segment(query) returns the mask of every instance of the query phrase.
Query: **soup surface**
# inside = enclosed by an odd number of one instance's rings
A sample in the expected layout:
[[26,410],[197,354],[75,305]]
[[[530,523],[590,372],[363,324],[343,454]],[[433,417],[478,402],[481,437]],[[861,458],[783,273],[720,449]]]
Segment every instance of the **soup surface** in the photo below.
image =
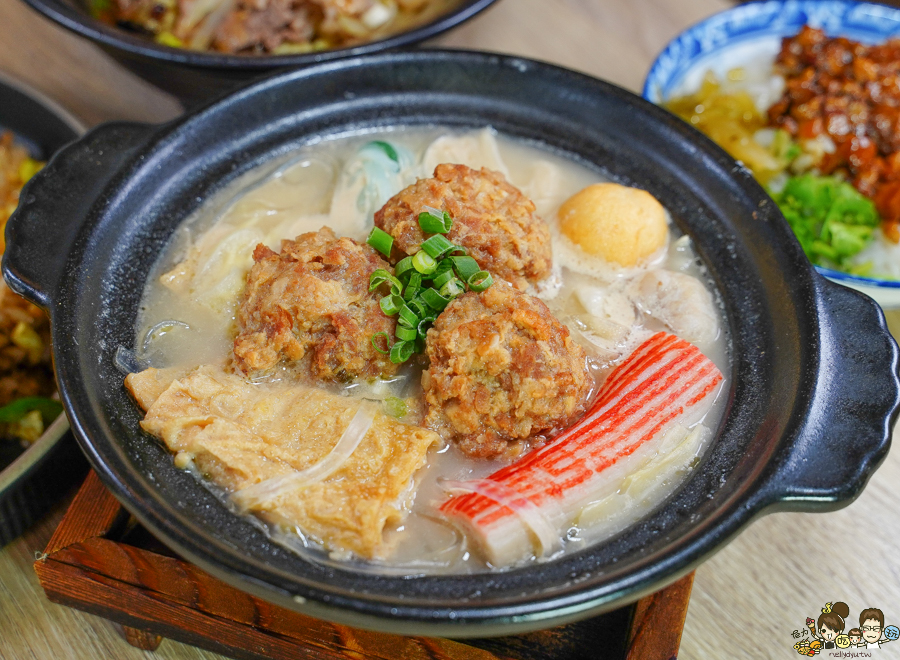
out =
[[[552,558],[609,537],[658,507],[683,481],[705,451],[721,416],[722,374],[728,375],[727,340],[720,311],[691,245],[648,194],[605,182],[599,172],[537,146],[497,135],[491,128],[461,133],[432,127],[327,140],[253,171],[216,196],[179,228],[149,277],[135,334],[138,363],[155,368],[128,385],[148,414],[143,427],[166,442],[180,468],[190,469],[239,514],[248,514],[276,540],[317,561],[400,573],[473,572]],[[383,225],[389,208],[416,186],[437,185],[431,174],[452,172],[445,163],[471,167],[453,170],[496,181],[503,203],[534,204],[534,216],[548,232],[552,264],[542,276],[510,286],[498,276],[482,294],[472,290],[450,303],[428,332],[428,347],[383,377],[335,377],[313,382],[292,360],[280,359],[274,367],[247,371],[237,357],[236,336],[247,336],[248,274],[261,263],[316,239],[332,246],[322,226],[364,245],[376,216]],[[536,430],[478,445],[487,434],[463,435],[457,423],[465,393],[456,398],[435,395],[439,344],[473,319],[465,314],[491,314],[510,301],[519,306],[511,315],[540,315],[588,379],[581,385],[561,385],[549,399],[573,399],[574,417],[541,426],[529,418]],[[588,486],[579,485],[578,497],[541,497],[540,489],[560,495],[559,485],[545,486],[553,464],[575,470],[581,460],[594,461]],[[695,398],[672,390],[676,365],[702,364],[710,380]],[[623,389],[646,376],[653,399],[640,409]],[[600,232],[603,245],[595,250],[594,216],[603,222],[623,216]],[[364,441],[343,448],[349,433],[359,426]],[[671,364],[657,363],[664,345],[675,347]],[[467,390],[484,385],[455,376],[448,380]],[[457,366],[459,346],[447,340],[451,354],[443,362]],[[627,214],[655,214],[638,229]],[[638,430],[654,414],[660,415],[657,427]],[[220,443],[230,434],[239,439],[224,452]],[[217,460],[200,464],[198,456],[208,449]],[[595,453],[620,441],[626,449]],[[519,364],[529,354],[509,348]],[[497,508],[496,520],[485,522],[489,507]],[[504,514],[516,524],[502,532]],[[546,353],[531,373],[545,370]],[[537,465],[532,473],[522,472],[528,460]],[[274,462],[282,471],[267,477]],[[482,188],[471,199],[485,200]]]

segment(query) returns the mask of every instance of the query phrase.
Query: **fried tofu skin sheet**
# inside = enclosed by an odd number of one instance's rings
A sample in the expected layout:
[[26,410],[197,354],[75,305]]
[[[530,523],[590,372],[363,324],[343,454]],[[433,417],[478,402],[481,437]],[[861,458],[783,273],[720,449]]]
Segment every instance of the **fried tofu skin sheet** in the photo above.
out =
[[[218,367],[203,366],[183,375],[153,368],[127,376],[125,385],[147,413],[140,425],[177,454],[176,463],[191,459],[202,474],[230,493],[269,479],[309,468],[324,459],[335,446],[361,404],[359,400],[339,396],[305,385],[253,384]],[[385,526],[405,517],[415,472],[425,464],[428,449],[440,439],[433,431],[401,423],[379,412],[353,454],[325,480],[282,494],[253,511],[266,520],[292,529],[297,528],[332,551],[350,551],[364,558],[382,558],[389,550],[382,539]],[[174,379],[163,389],[166,378]]]

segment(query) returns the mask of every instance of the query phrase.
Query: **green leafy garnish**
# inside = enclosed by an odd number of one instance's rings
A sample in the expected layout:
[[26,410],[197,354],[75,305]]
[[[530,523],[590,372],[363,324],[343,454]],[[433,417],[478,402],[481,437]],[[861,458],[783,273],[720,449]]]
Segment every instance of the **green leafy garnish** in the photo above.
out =
[[44,397],[24,397],[2,407],[0,407],[0,423],[13,423],[18,421],[28,413],[35,410],[39,411],[45,424],[51,423],[63,410],[62,404],[58,401]]
[[394,240],[394,239],[391,235],[377,227],[374,227],[367,238],[367,243],[382,254],[389,258]]
[[400,158],[395,148],[390,143],[383,141],[373,141],[366,146],[373,146],[382,150],[388,158],[392,160],[399,165]]
[[[377,269],[370,275],[369,292],[388,285],[391,290],[380,299],[380,308],[388,316],[397,316],[396,340],[391,346],[389,337],[383,332],[372,335],[372,346],[379,352],[389,354],[389,359],[395,363],[405,362],[415,353],[424,353],[426,334],[439,314],[453,300],[467,291],[481,292],[491,286],[493,279],[487,271],[482,270],[475,259],[466,255],[464,249],[454,244],[441,233],[437,233],[422,243],[420,250],[413,255],[405,257],[397,263],[393,276],[384,269]],[[437,210],[429,209],[419,217],[422,230],[433,221],[435,230],[452,227],[452,219],[445,211],[440,218]],[[381,240],[377,233],[388,235],[376,228],[370,236],[369,244],[379,249],[373,242]],[[427,215],[426,222],[422,225],[422,217]]]
[[445,233],[449,232],[452,226],[452,219],[448,212],[437,209],[426,207],[426,209],[419,214],[418,219],[419,225],[423,232],[428,233]]
[[804,251],[813,264],[828,267],[849,268],[848,260],[860,252],[874,237],[874,229],[879,225],[880,219],[873,202],[861,194],[849,183],[830,177],[807,174],[790,178],[781,193],[772,193],[773,197],[798,239]]
[[385,398],[382,404],[385,413],[390,416],[399,419],[403,418],[408,412],[408,408],[407,404],[403,399],[393,396]]

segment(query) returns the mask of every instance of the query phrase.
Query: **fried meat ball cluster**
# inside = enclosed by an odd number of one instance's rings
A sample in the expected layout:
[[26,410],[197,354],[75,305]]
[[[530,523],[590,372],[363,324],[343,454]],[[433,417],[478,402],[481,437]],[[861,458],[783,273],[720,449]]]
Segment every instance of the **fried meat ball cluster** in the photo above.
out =
[[568,329],[554,317],[543,302],[502,282],[496,282],[482,293],[469,292],[454,300],[438,318],[427,336],[427,354],[431,364],[422,377],[427,409],[426,425],[455,440],[459,448],[469,456],[481,458],[513,453],[522,447],[520,441],[542,433],[552,433],[573,423],[585,410],[593,381],[587,370],[583,351],[570,337]]
[[549,230],[543,220],[536,216],[534,204],[500,174],[486,169],[476,170],[459,164],[440,164],[435,169],[433,178],[419,180],[390,199],[375,215],[375,225],[393,236],[395,246],[407,255],[414,254],[427,237],[418,225],[418,215],[428,207],[448,212],[453,219],[453,225],[446,237],[454,243],[465,247],[482,268],[522,290],[550,274],[552,257]]
[[[447,239],[467,248],[469,255],[498,279],[486,291],[465,293],[448,304],[427,334],[426,351],[430,365],[421,376],[427,410],[424,425],[437,431],[471,457],[513,456],[524,448],[524,440],[552,435],[573,423],[585,410],[593,385],[583,351],[544,303],[521,290],[551,273],[551,250],[548,228],[534,213],[534,204],[499,174],[460,165],[439,164],[432,179],[421,180],[393,197],[375,216],[375,224],[392,235],[401,253],[414,254],[426,237],[420,229],[417,215],[427,207],[448,211],[454,220]],[[246,375],[267,371],[282,363],[305,370],[314,378],[337,381],[392,375],[398,367],[372,346],[371,337],[379,332],[395,335],[395,320],[381,312],[378,292],[369,292],[369,277],[375,269],[393,270],[373,248],[325,229],[283,242],[280,254],[259,244],[238,313],[238,335],[234,343],[235,368]]]
[[397,366],[372,346],[371,336],[382,331],[393,336],[396,322],[381,311],[377,294],[368,292],[371,271],[381,268],[392,272],[390,267],[373,248],[345,237],[339,239],[331,229],[323,227],[319,232],[303,234],[293,241],[283,240],[281,252],[277,253],[263,245],[257,245],[253,255],[254,261],[239,308],[238,319],[239,333],[234,342],[234,359],[236,368],[246,375],[271,369],[281,362],[289,364],[307,360],[311,376],[324,380],[347,381],[357,377],[387,376],[395,373]]

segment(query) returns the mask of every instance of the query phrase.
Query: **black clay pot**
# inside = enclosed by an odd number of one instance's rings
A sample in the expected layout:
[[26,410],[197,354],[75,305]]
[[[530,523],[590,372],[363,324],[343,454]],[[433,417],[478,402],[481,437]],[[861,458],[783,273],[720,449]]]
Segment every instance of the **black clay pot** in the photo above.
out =
[[[101,126],[59,154],[27,190],[26,202],[10,223],[4,273],[14,288],[50,310],[60,382],[73,427],[101,478],[138,518],[182,555],[225,580],[286,607],[347,624],[406,634],[485,636],[543,628],[621,606],[689,572],[759,514],[779,510],[828,511],[851,502],[886,454],[900,396],[897,346],[888,333],[880,309],[867,297],[824,280],[811,268],[776,207],[745,170],[688,125],[630,93],[584,75],[532,61],[478,53],[423,51],[345,60],[273,77],[168,125],[112,124]],[[233,515],[189,475],[174,468],[171,456],[137,426],[142,414],[126,392],[113,360],[117,346],[133,347],[139,299],[151,266],[178,223],[229,181],[266,160],[324,136],[383,127],[427,124],[466,127],[494,126],[501,132],[536,142],[589,165],[613,179],[646,188],[670,210],[677,225],[690,234],[723,299],[732,346],[727,411],[713,445],[687,483],[659,509],[612,540],[552,562],[487,575],[431,577],[381,577],[312,564],[268,541],[252,524]]]
[[189,108],[210,100],[277,69],[295,68],[344,58],[376,53],[413,45],[432,38],[461,24],[493,4],[497,0],[460,0],[455,8],[431,22],[387,38],[353,47],[305,54],[253,56],[194,51],[164,46],[146,37],[106,24],[92,17],[87,8],[89,0],[23,0],[31,7],[56,23],[93,42],[131,71],[161,89],[175,96]]

